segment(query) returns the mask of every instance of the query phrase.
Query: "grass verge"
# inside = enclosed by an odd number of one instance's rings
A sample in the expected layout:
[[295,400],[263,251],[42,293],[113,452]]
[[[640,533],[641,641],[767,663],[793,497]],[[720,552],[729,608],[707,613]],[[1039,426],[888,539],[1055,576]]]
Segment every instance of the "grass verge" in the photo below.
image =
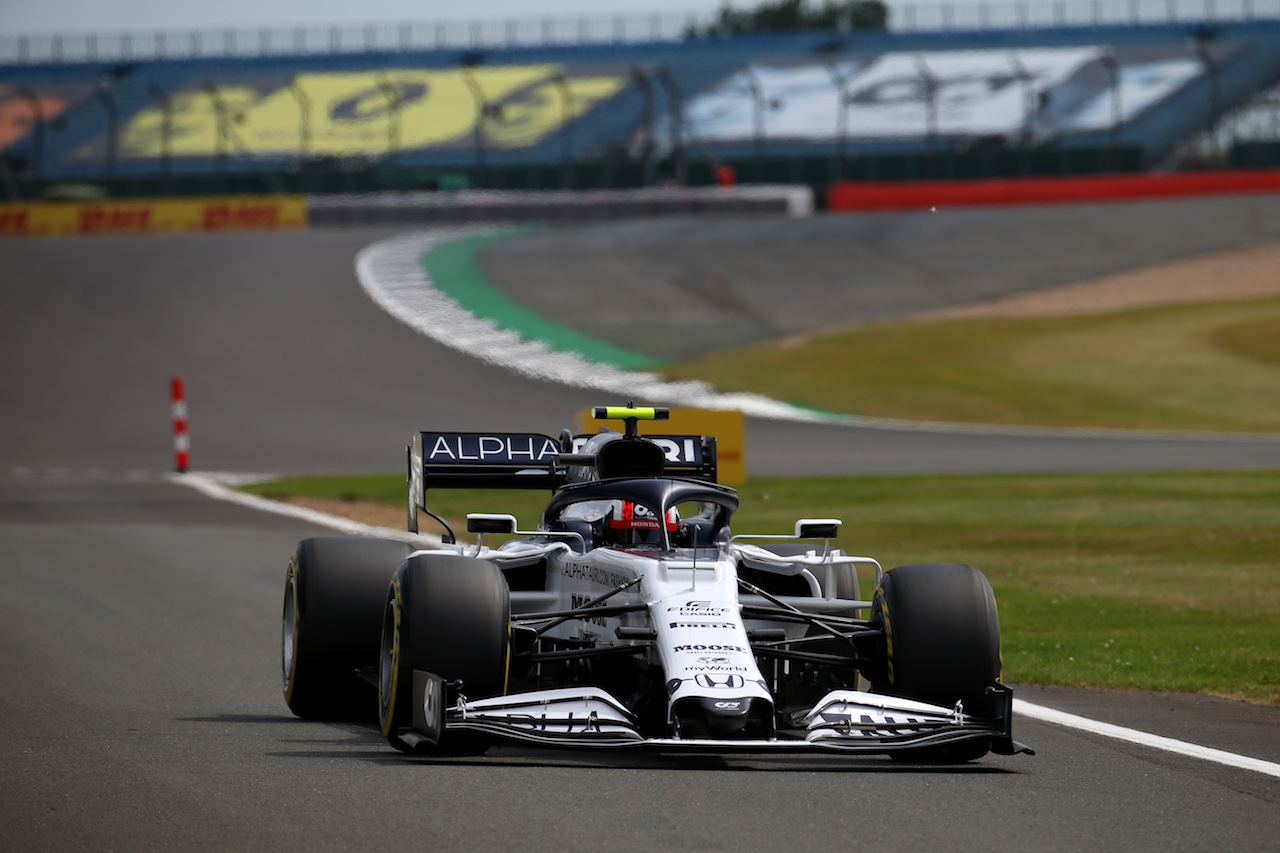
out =
[[698,360],[659,369],[672,380],[705,380],[723,391],[750,391],[788,402],[852,414],[919,420],[1108,428],[1280,432],[1280,297],[1202,303],[1165,305],[1097,315],[1005,319],[997,318],[875,324],[792,344],[713,352]]
[[[741,489],[742,506],[733,523],[737,532],[787,532],[799,516],[842,517],[841,544],[846,550],[875,557],[887,568],[911,562],[957,561],[975,564],[991,578],[1000,608],[1007,682],[1199,692],[1276,705],[1280,698],[1280,471],[1061,475],[919,476],[755,479]],[[247,491],[278,499],[302,496],[403,506],[403,474],[281,480],[247,487]],[[543,492],[433,491],[430,506],[453,522],[469,511],[513,512],[525,528],[534,525],[547,496]]]

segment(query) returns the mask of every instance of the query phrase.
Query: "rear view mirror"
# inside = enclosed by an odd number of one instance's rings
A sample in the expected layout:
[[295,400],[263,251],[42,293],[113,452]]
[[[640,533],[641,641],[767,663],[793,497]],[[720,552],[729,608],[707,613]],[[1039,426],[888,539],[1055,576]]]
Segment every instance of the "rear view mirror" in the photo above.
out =
[[467,513],[467,532],[477,534],[489,534],[510,535],[516,532],[517,522],[515,516],[508,514]]
[[842,522],[837,519],[801,519],[796,522],[795,529],[795,538],[800,539],[833,539],[837,537],[839,528]]

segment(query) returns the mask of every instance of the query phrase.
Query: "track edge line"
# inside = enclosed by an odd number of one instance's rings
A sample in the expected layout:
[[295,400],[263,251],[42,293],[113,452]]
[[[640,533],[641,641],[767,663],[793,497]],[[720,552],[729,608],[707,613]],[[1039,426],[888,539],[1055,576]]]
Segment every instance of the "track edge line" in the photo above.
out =
[[1153,734],[1139,730],[1103,722],[1038,705],[1014,698],[1013,709],[1015,713],[1033,719],[1154,748],[1216,763],[1280,778],[1280,764]]

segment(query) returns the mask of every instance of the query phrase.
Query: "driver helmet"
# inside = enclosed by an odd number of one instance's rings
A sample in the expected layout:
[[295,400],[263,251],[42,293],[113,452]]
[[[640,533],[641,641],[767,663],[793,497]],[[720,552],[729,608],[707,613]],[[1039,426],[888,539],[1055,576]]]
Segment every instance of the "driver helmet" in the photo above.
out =
[[[614,500],[608,524],[612,530],[658,530],[661,525],[653,512],[646,507],[627,500]],[[667,530],[672,533],[678,528],[679,516],[675,506],[667,510],[665,525]]]
[[[571,505],[561,514],[561,518],[579,518],[598,526],[598,533],[607,544],[654,544],[660,541],[659,531],[663,527],[649,508],[628,500],[613,499],[611,500],[585,501]],[[672,506],[666,513],[665,526],[670,533],[676,531],[679,521],[679,513]]]
[[[604,534],[606,541],[616,545],[656,545],[661,543],[663,538],[661,532],[664,525],[647,506],[624,500],[614,500],[610,512],[606,517],[607,529]],[[679,518],[673,506],[668,510],[665,521],[665,527],[670,532],[677,530]]]

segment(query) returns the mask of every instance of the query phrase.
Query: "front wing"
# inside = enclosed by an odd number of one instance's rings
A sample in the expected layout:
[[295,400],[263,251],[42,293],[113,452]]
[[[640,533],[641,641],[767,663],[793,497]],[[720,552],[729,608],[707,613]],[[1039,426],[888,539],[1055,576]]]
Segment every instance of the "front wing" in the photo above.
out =
[[632,713],[605,690],[588,686],[534,691],[473,701],[460,696],[454,705],[444,706],[445,682],[433,674],[414,671],[414,729],[400,735],[411,746],[438,743],[444,729],[473,731],[501,738],[552,746],[587,747],[654,747],[664,749],[775,750],[821,749],[860,753],[882,753],[954,744],[979,739],[989,739],[993,753],[1008,754],[1033,751],[1010,738],[1012,691],[1000,684],[988,688],[997,712],[994,719],[979,719],[954,709],[863,691],[839,690],[827,694],[813,708],[793,715],[791,732],[769,740],[719,739],[689,739],[643,736]]

